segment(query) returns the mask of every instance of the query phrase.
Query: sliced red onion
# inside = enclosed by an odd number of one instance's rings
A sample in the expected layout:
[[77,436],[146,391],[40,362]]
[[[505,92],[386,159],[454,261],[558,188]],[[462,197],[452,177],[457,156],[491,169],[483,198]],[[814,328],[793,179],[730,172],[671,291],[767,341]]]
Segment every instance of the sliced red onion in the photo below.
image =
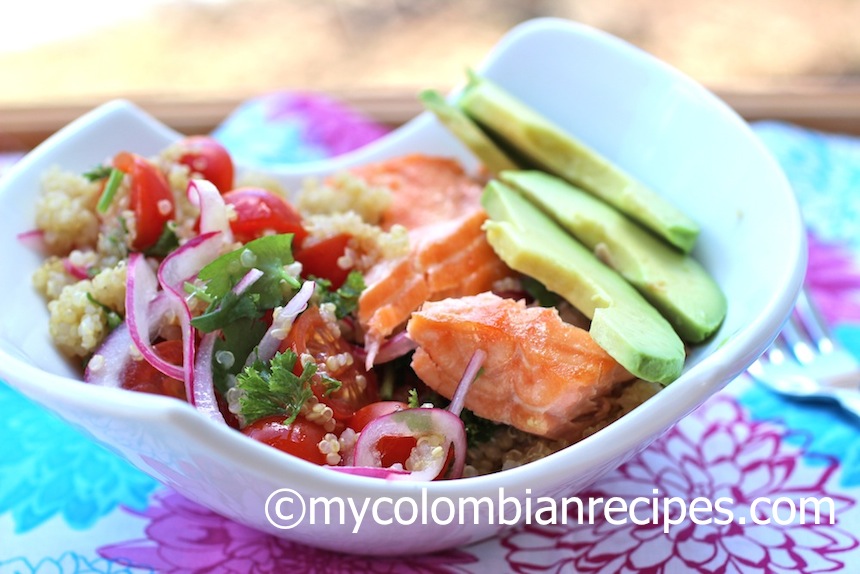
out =
[[223,238],[219,232],[209,232],[198,236],[188,241],[168,255],[162,262],[158,270],[158,279],[163,289],[170,291],[184,301],[185,295],[183,286],[185,282],[195,277],[200,270],[219,256],[223,245]]
[[86,268],[73,264],[67,257],[62,259],[62,263],[65,271],[70,275],[75,278],[81,280],[90,278]]
[[274,315],[272,324],[262,338],[258,346],[256,354],[252,352],[246,362],[246,366],[250,366],[258,359],[264,363],[269,361],[276,353],[289,332],[296,317],[306,309],[307,305],[315,290],[315,281],[305,281],[300,289],[282,309]]
[[35,251],[43,252],[46,251],[46,246],[44,238],[44,231],[39,229],[35,229],[19,233],[16,236],[17,240],[27,247]]
[[135,345],[128,326],[125,322],[114,328],[101,344],[89,361],[84,373],[84,380],[88,383],[107,387],[120,388],[122,384],[122,375],[131,357],[131,350]]
[[194,382],[196,361],[195,356],[196,331],[191,325],[192,316],[185,297],[184,283],[194,278],[202,268],[219,256],[223,245],[223,237],[220,232],[212,231],[198,236],[190,240],[168,255],[162,262],[158,270],[158,281],[173,302],[178,314],[183,340],[183,361],[182,374],[178,378],[184,381],[186,394],[190,403],[195,406]]
[[391,479],[395,480],[408,477],[409,471],[393,468],[369,467],[345,466],[332,466],[331,469],[347,474],[359,476],[364,476],[374,478]]
[[[368,369],[375,365],[387,363],[403,356],[416,349],[417,345],[408,335],[407,331],[402,331],[381,344],[373,357],[371,365]],[[356,358],[360,361],[367,361],[369,354],[365,348],[356,346],[353,353]]]
[[222,196],[215,185],[204,179],[191,179],[188,184],[187,195],[189,201],[200,209],[200,234],[216,231],[223,233],[223,240],[231,244],[234,238],[231,230],[227,208]]
[[[126,319],[133,342],[146,361],[159,371],[168,376],[180,380],[184,379],[183,367],[174,365],[164,360],[155,352],[151,340],[169,312],[177,310],[177,306],[170,304],[167,298],[158,295],[158,282],[155,274],[148,264],[144,255],[140,253],[131,253],[128,262],[125,305],[126,309]],[[183,339],[185,334],[183,329]]]
[[[454,458],[450,474],[453,479],[461,477],[465,466],[466,446],[467,445],[464,424],[458,416],[446,410],[433,408],[411,408],[391,413],[374,419],[363,428],[355,445],[354,466],[361,467],[382,468],[381,453],[377,447],[383,437],[413,437],[417,440],[423,437],[436,435],[442,437],[442,450],[447,454],[453,446]],[[446,454],[421,471],[411,471],[407,475],[386,477],[414,481],[433,481],[442,471],[448,458]]]
[[236,295],[240,295],[243,293],[265,274],[264,272],[255,268],[251,268],[236,285],[232,289]]
[[463,409],[464,402],[469,389],[475,380],[486,358],[486,353],[481,349],[477,349],[473,354],[455,391],[447,410],[458,417]]
[[227,424],[218,406],[214,386],[212,364],[215,343],[218,336],[218,330],[207,334],[202,337],[196,356],[192,385],[193,389],[193,403],[198,410],[216,422]]

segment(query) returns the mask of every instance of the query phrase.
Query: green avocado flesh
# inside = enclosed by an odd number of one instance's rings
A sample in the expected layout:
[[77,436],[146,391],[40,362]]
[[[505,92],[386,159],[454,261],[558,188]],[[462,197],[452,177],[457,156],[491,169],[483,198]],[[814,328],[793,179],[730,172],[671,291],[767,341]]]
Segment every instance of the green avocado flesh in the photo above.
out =
[[701,342],[717,330],[725,317],[727,304],[723,293],[705,269],[693,258],[674,249],[609,205],[559,178],[537,171],[506,171],[501,174],[502,181],[514,187],[530,201],[542,209],[577,239],[640,291],[669,321],[683,340],[692,343]]
[[435,115],[444,126],[469,148],[487,169],[493,174],[497,174],[504,170],[518,169],[517,164],[511,159],[483,132],[479,126],[458,107],[448,103],[441,94],[433,90],[424,90],[419,96],[423,105]]
[[513,269],[536,279],[563,297],[592,320],[590,334],[597,344],[635,376],[648,381],[668,384],[680,375],[686,357],[683,343],[667,320],[615,271],[607,266],[543,212],[513,189],[498,181],[491,181],[482,194],[482,204],[490,217],[484,225],[488,241],[503,261]]
[[459,107],[489,134],[521,153],[535,163],[537,167],[557,175],[595,195],[645,226],[685,253],[692,249],[699,234],[699,225],[651,189],[638,181],[582,142],[561,130],[540,114],[496,85],[473,74],[467,87],[458,101]]

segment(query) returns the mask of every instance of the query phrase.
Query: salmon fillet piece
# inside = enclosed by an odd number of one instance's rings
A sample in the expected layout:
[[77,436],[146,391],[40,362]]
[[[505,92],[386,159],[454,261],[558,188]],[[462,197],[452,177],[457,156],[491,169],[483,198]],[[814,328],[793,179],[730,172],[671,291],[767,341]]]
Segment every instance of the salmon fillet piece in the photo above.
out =
[[349,172],[371,186],[388,188],[392,193],[392,203],[383,214],[380,226],[385,230],[397,223],[409,229],[456,218],[479,207],[483,185],[466,174],[458,162],[449,158],[412,154],[354,168]]
[[481,349],[487,353],[482,373],[472,385],[465,399],[465,406],[479,416],[510,425],[527,432],[555,439],[573,440],[588,426],[609,413],[610,405],[609,396],[619,384],[634,377],[595,343],[587,331],[562,321],[554,308],[526,307],[524,302],[498,297],[490,292],[478,295],[427,303],[412,315],[407,326],[408,334],[419,346],[412,358],[412,368],[423,382],[443,396],[451,398],[475,349]]
[[450,221],[421,227],[410,231],[410,255],[394,261],[383,261],[372,268],[365,277],[366,287],[358,300],[358,319],[365,332],[365,345],[370,356],[381,342],[409,319],[410,315],[426,301],[442,299],[446,297],[472,295],[491,290],[495,282],[514,274],[495,253],[489,244],[481,227],[487,216],[483,210],[473,208],[470,213]]

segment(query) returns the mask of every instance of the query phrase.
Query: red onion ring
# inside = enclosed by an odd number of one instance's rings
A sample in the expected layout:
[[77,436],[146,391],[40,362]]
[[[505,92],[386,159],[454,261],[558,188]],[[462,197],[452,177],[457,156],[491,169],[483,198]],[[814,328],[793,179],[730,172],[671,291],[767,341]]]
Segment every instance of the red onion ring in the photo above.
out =
[[88,279],[89,277],[88,273],[86,268],[74,264],[70,261],[68,257],[62,259],[63,268],[66,272],[73,277],[79,280]]
[[215,185],[204,179],[191,179],[186,190],[188,199],[192,204],[200,209],[200,234],[211,232],[222,232],[224,241],[231,244],[234,239],[230,224],[227,208],[222,196]]
[[215,343],[218,336],[218,331],[213,331],[202,337],[197,353],[192,384],[193,392],[193,403],[197,409],[216,422],[227,424],[218,406],[214,386],[212,364]]
[[371,467],[345,466],[332,466],[331,469],[347,474],[358,476],[364,476],[374,478],[390,479],[395,480],[407,477],[410,473],[409,471],[391,468]]
[[128,325],[124,322],[117,326],[103,341],[88,363],[84,373],[85,382],[100,386],[118,388],[122,387],[122,375],[131,356],[131,349],[134,345]]
[[455,391],[447,410],[458,417],[463,409],[464,402],[469,389],[475,380],[486,358],[486,352],[481,349],[477,349],[473,354]]
[[240,295],[243,293],[265,274],[264,272],[256,268],[251,268],[233,288],[232,290],[236,295]]
[[192,316],[186,300],[183,286],[185,282],[195,277],[202,268],[219,256],[223,244],[221,233],[213,231],[193,238],[169,254],[162,262],[158,270],[158,281],[174,303],[178,313],[183,342],[183,364],[181,375],[176,378],[184,381],[186,394],[190,403],[195,406],[194,384],[196,331],[191,325]]
[[46,246],[44,238],[45,232],[39,229],[34,229],[16,234],[16,239],[25,246],[35,251],[44,252],[46,251]]
[[465,465],[466,449],[467,445],[464,424],[458,416],[448,411],[434,408],[410,408],[384,415],[369,422],[360,433],[355,445],[354,466],[359,467],[381,468],[381,454],[378,448],[379,441],[385,437],[413,437],[419,440],[422,436],[439,435],[443,438],[442,447],[446,455],[423,470],[417,471],[408,471],[407,475],[397,476],[397,479],[415,481],[432,481],[441,473],[447,460],[447,453],[454,447],[454,458],[450,474],[451,478],[458,478],[462,476]]
[[[417,344],[408,335],[407,331],[402,331],[381,344],[372,360],[370,368],[374,365],[383,364],[392,361],[405,355],[417,348]],[[356,345],[353,352],[355,358],[366,363],[369,356],[367,349]]]
[[250,366],[258,359],[264,363],[269,361],[276,353],[289,332],[296,317],[306,309],[307,305],[315,290],[315,281],[305,281],[297,293],[281,310],[274,315],[272,324],[266,332],[258,345],[256,354],[252,352],[246,362],[246,366]]
[[[161,358],[154,350],[151,339],[169,311],[177,309],[175,305],[165,304],[165,297],[158,297],[158,282],[155,274],[148,264],[144,255],[140,253],[129,254],[126,287],[126,318],[132,341],[147,362],[166,376],[180,380],[184,379],[183,367],[172,364]],[[183,329],[183,339],[185,334]]]

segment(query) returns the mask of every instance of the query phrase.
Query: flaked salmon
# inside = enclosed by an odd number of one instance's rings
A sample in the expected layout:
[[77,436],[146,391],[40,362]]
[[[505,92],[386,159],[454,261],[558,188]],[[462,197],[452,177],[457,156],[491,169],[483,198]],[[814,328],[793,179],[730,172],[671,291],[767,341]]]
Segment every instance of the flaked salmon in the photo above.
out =
[[410,254],[398,260],[381,262],[372,268],[365,277],[366,288],[361,294],[358,304],[358,320],[365,332],[365,344],[371,361],[381,342],[409,319],[410,315],[425,302],[444,298],[472,295],[491,290],[494,283],[514,273],[501,261],[487,241],[481,227],[487,216],[480,208],[473,208],[471,212],[453,220],[417,228],[410,231]]
[[583,421],[599,420],[610,408],[608,397],[620,382],[631,380],[632,376],[595,343],[587,331],[562,321],[554,308],[526,307],[524,302],[502,298],[490,292],[477,295],[425,303],[421,309],[412,314],[407,326],[408,335],[419,345],[412,359],[412,368],[423,382],[445,397],[451,398],[474,351],[481,348],[487,355],[480,375],[472,385],[465,399],[465,407],[481,417],[510,425],[527,432],[557,439],[575,439],[583,428]]
[[354,168],[349,172],[371,186],[388,188],[392,194],[392,202],[383,214],[380,226],[388,230],[392,225],[399,224],[410,229],[456,218],[479,207],[483,185],[466,174],[458,162],[449,158],[412,154]]

